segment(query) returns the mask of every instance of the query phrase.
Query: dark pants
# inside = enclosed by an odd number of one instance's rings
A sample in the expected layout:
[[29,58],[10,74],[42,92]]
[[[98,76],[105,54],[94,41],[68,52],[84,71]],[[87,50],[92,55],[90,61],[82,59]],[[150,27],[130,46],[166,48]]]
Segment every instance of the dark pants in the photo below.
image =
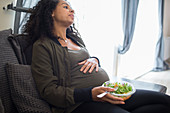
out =
[[143,90],[137,90],[136,92],[130,99],[126,100],[124,105],[114,105],[109,103],[103,102],[86,102],[82,104],[71,113],[170,113],[170,96],[160,93],[151,91]]

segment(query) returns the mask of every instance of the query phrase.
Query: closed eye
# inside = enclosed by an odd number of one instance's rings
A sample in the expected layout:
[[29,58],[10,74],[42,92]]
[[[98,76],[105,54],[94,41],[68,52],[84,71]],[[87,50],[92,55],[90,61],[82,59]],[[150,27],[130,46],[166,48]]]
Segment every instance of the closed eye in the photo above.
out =
[[63,8],[68,9],[68,6],[64,6]]

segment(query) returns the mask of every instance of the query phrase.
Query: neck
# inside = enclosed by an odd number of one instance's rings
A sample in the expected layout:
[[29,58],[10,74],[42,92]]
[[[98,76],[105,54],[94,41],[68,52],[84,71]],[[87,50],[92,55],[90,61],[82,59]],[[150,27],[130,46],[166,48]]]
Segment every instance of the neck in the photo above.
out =
[[56,29],[58,30],[54,30],[54,35],[58,37],[59,39],[59,37],[65,40],[66,40],[66,29]]
[[54,32],[53,30],[54,35],[63,39],[66,40],[66,29],[68,28],[55,24],[54,25]]

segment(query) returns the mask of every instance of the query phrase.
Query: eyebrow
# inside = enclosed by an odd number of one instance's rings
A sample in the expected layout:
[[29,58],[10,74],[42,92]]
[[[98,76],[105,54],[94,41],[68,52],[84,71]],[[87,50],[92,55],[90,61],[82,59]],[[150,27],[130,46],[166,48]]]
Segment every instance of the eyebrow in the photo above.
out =
[[65,3],[60,4],[63,5],[64,4],[69,6],[69,4]]
[[71,5],[67,3],[63,3],[60,5],[66,5],[70,7],[72,9]]

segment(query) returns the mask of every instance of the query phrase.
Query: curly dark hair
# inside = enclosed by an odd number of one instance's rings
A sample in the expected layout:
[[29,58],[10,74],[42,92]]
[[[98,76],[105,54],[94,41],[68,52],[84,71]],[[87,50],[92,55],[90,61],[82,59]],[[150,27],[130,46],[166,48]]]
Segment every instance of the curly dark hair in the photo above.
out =
[[[31,38],[31,42],[33,43],[38,39],[44,36],[51,37],[49,38],[54,37],[54,36],[52,31],[54,27],[53,24],[53,20],[51,15],[53,11],[54,9],[55,11],[55,9],[58,4],[60,0],[41,0],[37,3],[36,7],[35,5],[31,11],[31,14],[28,21],[27,22],[24,27],[24,33],[28,33],[29,37]],[[71,25],[70,28],[67,29],[67,33],[69,32],[73,32],[73,28],[77,31],[76,35],[77,34],[79,34],[78,32],[75,28],[73,24],[73,27]]]

